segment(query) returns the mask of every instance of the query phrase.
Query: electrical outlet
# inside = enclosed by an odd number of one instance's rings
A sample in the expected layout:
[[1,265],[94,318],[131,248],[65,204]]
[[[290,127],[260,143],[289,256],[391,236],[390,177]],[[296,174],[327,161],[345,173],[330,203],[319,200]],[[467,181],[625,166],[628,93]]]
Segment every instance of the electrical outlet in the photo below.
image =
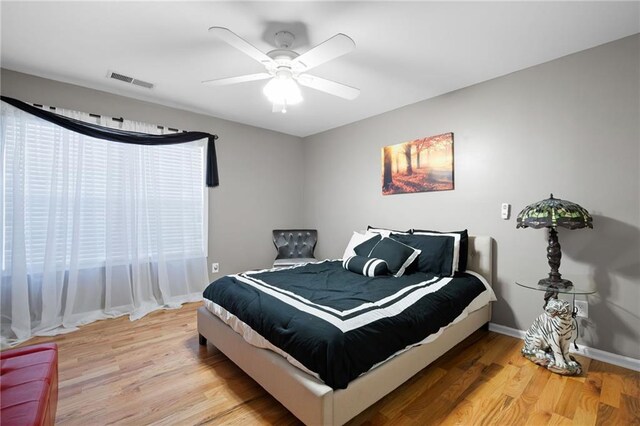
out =
[[577,309],[576,316],[579,317],[588,318],[588,302],[586,301],[575,301],[575,305],[576,311]]
[[212,263],[211,266],[211,272],[214,273],[219,273],[219,263]]

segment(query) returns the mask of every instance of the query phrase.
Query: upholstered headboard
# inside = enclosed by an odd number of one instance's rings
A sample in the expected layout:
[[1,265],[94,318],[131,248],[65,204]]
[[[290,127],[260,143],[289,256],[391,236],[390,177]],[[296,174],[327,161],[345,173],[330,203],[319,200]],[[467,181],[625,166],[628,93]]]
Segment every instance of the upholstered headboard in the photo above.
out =
[[492,285],[493,274],[492,271],[493,267],[492,252],[492,238],[487,236],[469,236],[468,260],[467,269],[474,271],[480,274]]

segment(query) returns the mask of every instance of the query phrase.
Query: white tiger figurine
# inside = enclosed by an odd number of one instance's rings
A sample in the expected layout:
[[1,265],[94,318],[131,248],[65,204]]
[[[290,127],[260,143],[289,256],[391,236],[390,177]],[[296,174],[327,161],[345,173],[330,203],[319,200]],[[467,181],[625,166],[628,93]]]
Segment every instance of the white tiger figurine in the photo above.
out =
[[544,366],[554,372],[565,375],[576,375],[581,373],[581,365],[569,356],[569,347],[574,327],[572,323],[572,309],[567,301],[552,298],[548,300],[544,311],[533,323],[525,335],[525,344],[521,352],[525,357],[538,364]]

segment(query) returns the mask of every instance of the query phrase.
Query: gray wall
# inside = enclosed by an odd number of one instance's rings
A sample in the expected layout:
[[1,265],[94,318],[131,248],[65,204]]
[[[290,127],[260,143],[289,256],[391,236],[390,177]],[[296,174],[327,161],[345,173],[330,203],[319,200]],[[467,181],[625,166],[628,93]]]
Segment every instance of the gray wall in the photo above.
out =
[[[496,241],[496,281],[494,285],[499,300],[494,306],[493,323],[526,330],[541,309],[544,294],[516,286],[515,280],[543,278],[549,269],[546,260],[546,230],[515,229],[515,216],[525,205],[549,197],[549,193],[579,203],[593,214],[595,230],[558,230],[563,252],[561,272],[595,278],[598,294],[589,297],[589,321],[582,321],[582,341],[590,347],[640,359],[640,133],[639,124],[640,36],[630,37],[304,139],[305,184],[304,189],[305,224],[319,229],[319,257],[339,258],[353,230],[364,229],[368,224],[397,228],[421,227],[444,230],[468,228],[472,234],[492,236]],[[450,131],[455,133],[455,187],[454,191],[381,196],[381,147]],[[504,202],[512,203],[512,217],[507,221],[500,219],[500,205]]]
[[271,266],[276,253],[272,243],[271,229],[301,226],[302,156],[302,147],[300,138],[198,114],[33,76],[2,69],[0,84],[2,94],[25,101],[134,120],[184,129],[214,133],[221,137],[216,143],[219,167],[220,187],[209,189],[209,270],[211,262],[219,262],[221,274],[233,273],[252,268]]
[[[591,347],[640,359],[640,82],[640,36],[628,38],[303,139],[214,118],[5,70],[1,74],[1,94],[44,104],[219,134],[218,149],[221,186],[210,190],[209,261],[220,261],[222,274],[270,265],[274,255],[270,232],[272,228],[302,226],[319,228],[318,257],[339,258],[353,230],[365,229],[368,224],[400,228],[423,227],[446,230],[468,228],[472,234],[492,236],[496,241],[496,292],[499,299],[494,308],[493,322],[524,330],[540,312],[543,294],[515,286],[516,279],[537,279],[547,274],[545,230],[515,230],[515,216],[523,206],[547,197],[549,193],[581,204],[593,214],[595,230],[558,230],[563,252],[561,272],[591,277],[597,281],[598,294],[589,297],[589,320],[582,322],[582,341]],[[380,185],[380,150],[383,146],[450,131],[455,133],[455,191],[382,196]],[[499,218],[501,202],[512,203],[512,218],[506,221]]]

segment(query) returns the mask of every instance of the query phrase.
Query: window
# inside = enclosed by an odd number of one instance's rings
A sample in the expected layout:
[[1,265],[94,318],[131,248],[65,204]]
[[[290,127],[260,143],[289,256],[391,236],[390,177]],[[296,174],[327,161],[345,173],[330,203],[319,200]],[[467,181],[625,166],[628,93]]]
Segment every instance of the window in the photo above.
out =
[[[0,124],[1,158],[0,208],[2,263],[0,281],[0,347],[17,344],[36,334],[55,334],[98,319],[128,314],[133,321],[156,309],[180,306],[183,302],[201,300],[204,287],[208,281],[206,258],[207,205],[205,181],[205,158],[206,140],[182,143],[195,137],[210,137],[207,133],[194,132],[172,145],[142,145],[112,142],[83,135],[40,118],[22,104],[13,105],[3,99]],[[147,134],[144,140],[149,141],[149,134],[162,133],[157,126],[126,121],[121,123],[108,118],[95,119],[84,113],[56,110],[58,114],[108,127]]]
[[[42,270],[49,247],[55,246],[55,264],[68,269],[74,250],[80,267],[94,267],[104,265],[106,259],[121,264],[130,263],[135,256],[147,256],[151,261],[158,256],[197,257],[206,256],[206,191],[204,185],[204,141],[173,145],[147,146],[108,142],[74,133],[21,111],[12,111],[7,117],[3,109],[2,160],[3,238],[2,263],[4,271],[11,268],[14,222],[24,220],[24,249],[29,271]],[[158,127],[136,123],[134,131],[158,131]],[[88,114],[66,112],[74,118]],[[101,125],[118,122],[103,118]],[[16,199],[23,207],[15,206]]]

